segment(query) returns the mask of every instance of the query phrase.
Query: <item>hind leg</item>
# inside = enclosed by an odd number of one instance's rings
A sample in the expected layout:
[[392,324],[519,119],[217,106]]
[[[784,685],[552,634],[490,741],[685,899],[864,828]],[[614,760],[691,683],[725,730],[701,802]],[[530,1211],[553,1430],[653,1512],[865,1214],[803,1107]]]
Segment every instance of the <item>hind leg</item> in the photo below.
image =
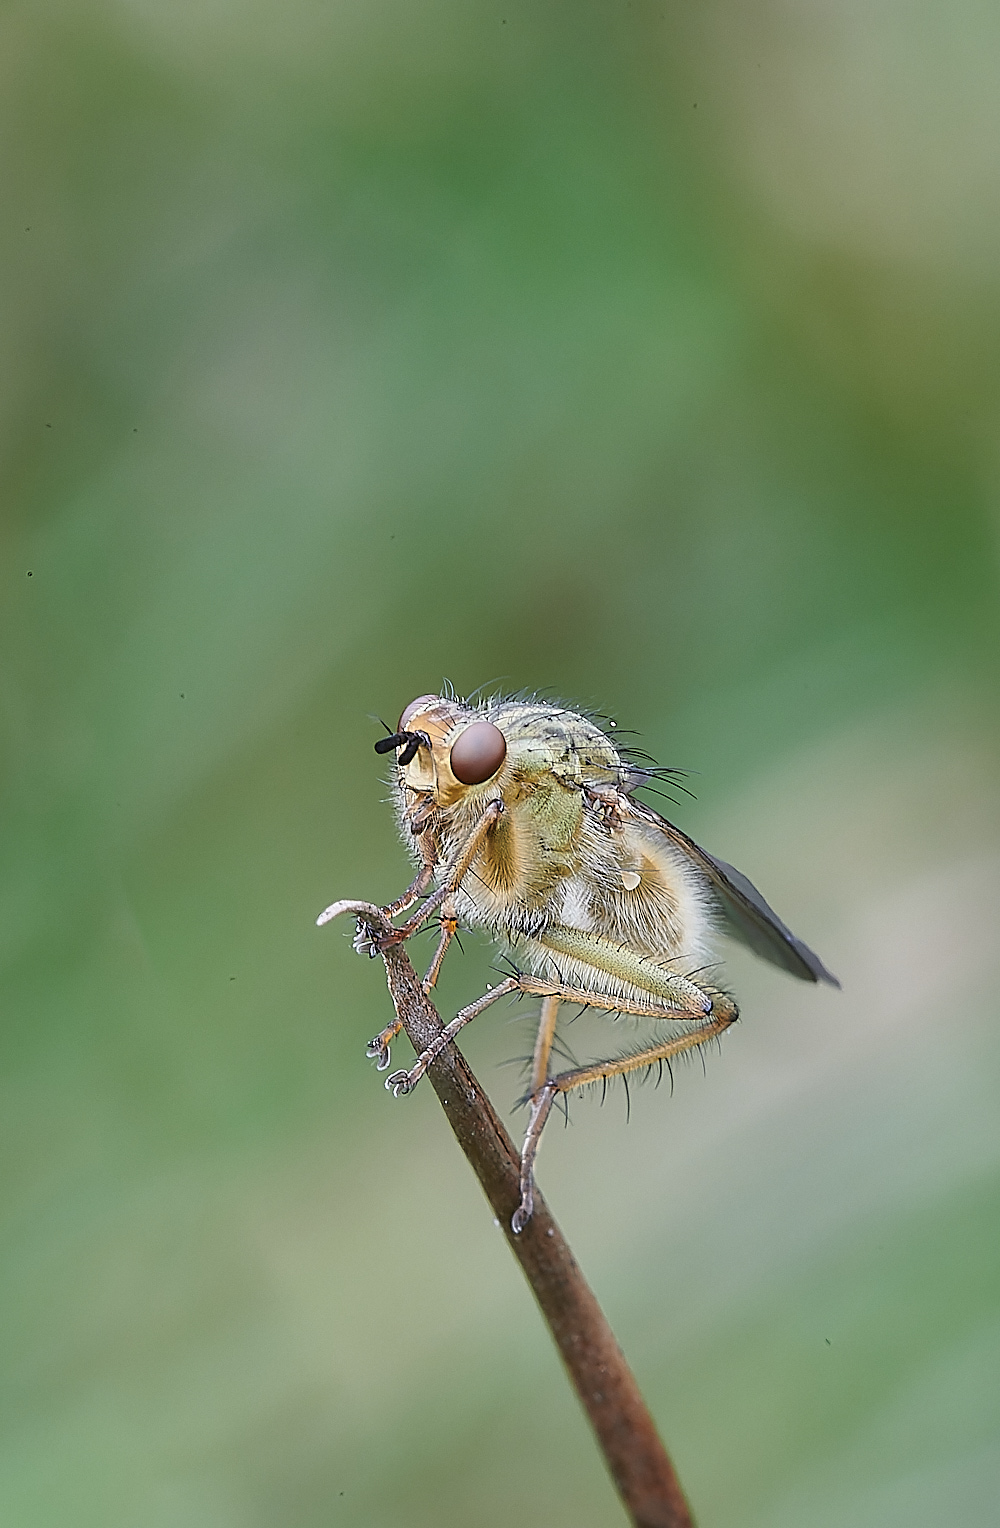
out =
[[[533,1168],[541,1136],[556,1097],[615,1076],[622,1076],[667,1061],[674,1056],[696,1048],[723,1034],[738,1018],[737,1006],[722,994],[712,993],[710,1014],[690,1033],[665,1039],[630,1055],[616,1057],[568,1070],[550,1078],[533,1077],[533,1091],[529,1098],[530,1115],[521,1155],[521,1201],[512,1218],[512,1227],[516,1234],[524,1229],[533,1211]],[[632,1003],[570,988],[560,988],[558,999],[574,1002],[586,1000],[590,1006],[670,1020],[691,1017],[657,1004]],[[552,986],[522,978],[523,990]]]

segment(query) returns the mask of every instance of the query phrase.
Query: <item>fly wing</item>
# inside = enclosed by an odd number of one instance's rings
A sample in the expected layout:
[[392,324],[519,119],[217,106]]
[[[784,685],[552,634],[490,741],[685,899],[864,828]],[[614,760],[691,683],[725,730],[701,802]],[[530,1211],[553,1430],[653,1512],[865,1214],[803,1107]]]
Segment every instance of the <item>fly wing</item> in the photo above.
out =
[[633,799],[631,805],[633,812],[644,821],[654,825],[704,873],[712,887],[716,901],[728,924],[730,932],[760,956],[803,980],[822,981],[839,988],[840,984],[815,953],[792,933],[750,881],[736,868],[710,854],[650,807]]

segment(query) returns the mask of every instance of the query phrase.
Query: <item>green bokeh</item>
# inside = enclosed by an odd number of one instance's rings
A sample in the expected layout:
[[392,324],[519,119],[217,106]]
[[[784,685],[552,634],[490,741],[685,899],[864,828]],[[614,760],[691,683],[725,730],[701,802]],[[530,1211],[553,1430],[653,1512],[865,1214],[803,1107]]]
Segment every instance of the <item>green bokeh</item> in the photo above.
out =
[[[313,918],[335,896],[393,897],[407,877],[371,742],[409,699],[441,684],[541,687],[611,712],[660,759],[697,772],[677,820],[747,871],[844,980],[844,993],[814,992],[736,953],[726,966],[746,1019],[719,1054],[663,1092],[579,1104],[547,1143],[539,1176],[639,1374],[704,1528],[993,1528],[1000,1485],[1000,1129],[997,1124],[1000,830],[997,754],[1000,233],[994,159],[1000,23],[973,0],[906,8],[575,3],[47,0],[3,13],[3,690],[3,1407],[0,1518],[21,1528],[352,1528],[621,1522],[620,1512],[532,1302],[430,1094],[393,1105],[363,1054],[388,1009],[380,973]],[[520,1008],[469,1033],[469,1056],[509,1116],[531,1017]],[[473,937],[441,984],[446,1009],[483,990],[491,952]],[[583,1019],[574,1046],[607,1045],[607,1029]]]

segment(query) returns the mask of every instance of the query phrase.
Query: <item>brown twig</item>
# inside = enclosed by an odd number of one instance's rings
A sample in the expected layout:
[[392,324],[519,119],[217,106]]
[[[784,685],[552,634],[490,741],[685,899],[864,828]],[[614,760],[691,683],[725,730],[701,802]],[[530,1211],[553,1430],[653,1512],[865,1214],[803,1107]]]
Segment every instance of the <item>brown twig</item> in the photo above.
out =
[[[428,1075],[444,1111],[527,1278],[591,1425],[634,1528],[693,1528],[693,1521],[675,1472],[633,1376],[600,1307],[537,1188],[532,1217],[518,1236],[511,1229],[511,1217],[520,1200],[519,1154],[465,1059],[452,1043],[429,1067]],[[340,912],[352,913],[369,926],[378,940],[395,1012],[417,1054],[421,1053],[442,1030],[441,1018],[425,993],[401,942],[385,942],[393,930],[380,909],[372,904],[345,901],[328,910],[323,920]]]

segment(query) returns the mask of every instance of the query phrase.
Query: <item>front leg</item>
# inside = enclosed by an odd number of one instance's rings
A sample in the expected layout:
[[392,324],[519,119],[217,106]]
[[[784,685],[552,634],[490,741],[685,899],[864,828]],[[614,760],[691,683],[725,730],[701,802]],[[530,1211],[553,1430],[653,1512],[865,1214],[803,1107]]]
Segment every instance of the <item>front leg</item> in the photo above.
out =
[[[386,937],[385,925],[402,912],[408,911],[427,890],[431,883],[438,862],[436,845],[428,834],[417,838],[423,862],[417,875],[401,896],[378,910],[380,917],[377,921],[367,916],[359,916],[353,944],[355,952],[373,957],[378,954],[381,940]],[[352,902],[338,901],[325,909],[315,921],[320,927],[355,906]],[[426,912],[426,907],[421,910],[418,927]],[[358,904],[367,908],[371,904]]]
[[[404,942],[423,927],[430,913],[436,910],[449,900],[458,888],[485,840],[504,811],[503,801],[496,799],[487,804],[479,821],[469,833],[441,874],[439,887],[414,916],[388,934],[378,936],[377,949],[382,950],[392,944]],[[321,915],[321,921],[326,921],[326,915]]]
[[[441,933],[435,954],[422,983],[424,993],[429,995],[435,984],[446,952],[457,933],[458,923],[451,903],[447,900],[442,908],[440,920]],[[403,1028],[401,1020],[396,1019],[369,1042],[366,1053],[369,1059],[375,1060],[377,1071],[387,1070],[391,1060],[390,1044]],[[359,930],[365,927],[363,920],[359,920]],[[378,954],[377,942],[372,952]],[[355,948],[358,948],[358,936],[355,937]]]
[[428,839],[421,839],[420,844],[425,861],[415,879],[401,896],[382,910],[390,920],[399,914],[408,911],[419,898],[425,893],[431,882],[436,861],[433,855],[433,847]]
[[[424,992],[433,988],[446,952],[458,928],[451,900],[487,836],[504,811],[503,801],[496,799],[488,803],[479,821],[467,836],[442,874],[442,884],[423,904],[418,913],[400,926],[394,927],[389,923],[392,915],[411,906],[429,885],[437,864],[436,849],[421,836],[420,843],[426,862],[409,888],[397,901],[385,908],[351,900],[338,901],[325,909],[315,921],[319,927],[344,914],[353,913],[358,919],[354,943],[356,951],[374,956],[390,946],[407,940],[423,926],[431,912],[442,908],[440,941],[424,981]],[[396,1020],[368,1043],[367,1053],[380,1071],[390,1064],[390,1044],[403,1026]],[[407,1073],[394,1073],[387,1083],[397,1093],[408,1092],[426,1067],[426,1062],[407,1088],[399,1081],[408,1077]],[[488,999],[492,1002],[499,993],[498,988]]]

